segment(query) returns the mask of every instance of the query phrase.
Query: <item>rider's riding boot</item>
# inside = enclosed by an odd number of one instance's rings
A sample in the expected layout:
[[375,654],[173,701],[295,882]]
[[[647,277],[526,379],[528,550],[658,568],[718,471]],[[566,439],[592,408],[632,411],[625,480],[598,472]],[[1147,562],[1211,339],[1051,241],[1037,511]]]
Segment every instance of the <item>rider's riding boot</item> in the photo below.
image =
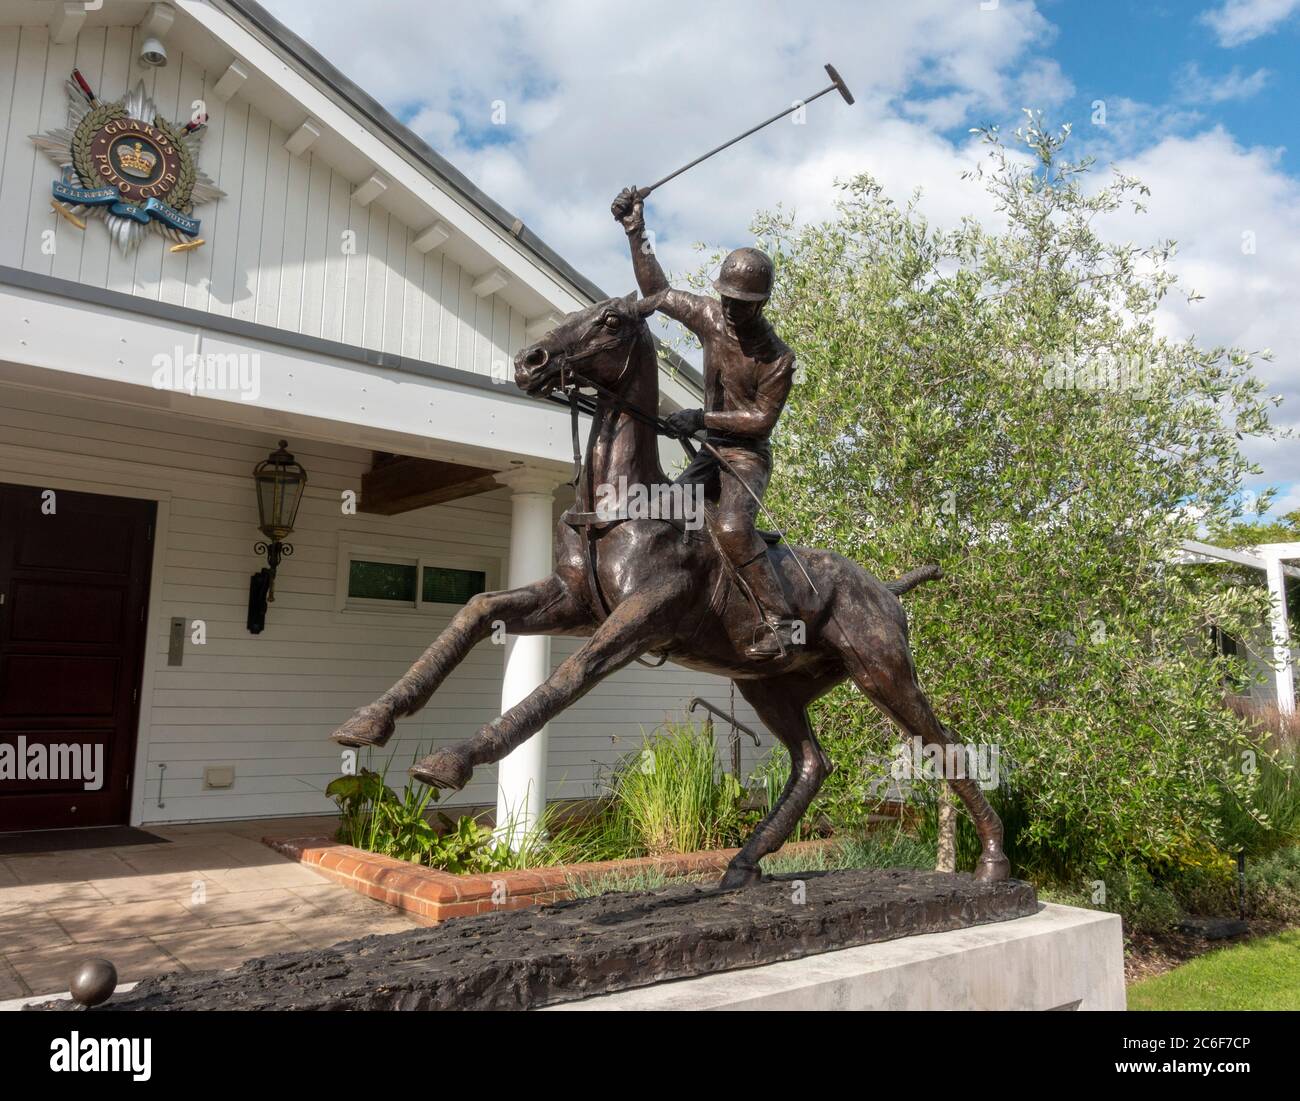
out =
[[740,575],[747,584],[763,612],[763,623],[756,631],[753,641],[745,650],[746,656],[756,659],[784,657],[795,644],[791,638],[798,621],[792,617],[785,595],[766,550],[739,570]]

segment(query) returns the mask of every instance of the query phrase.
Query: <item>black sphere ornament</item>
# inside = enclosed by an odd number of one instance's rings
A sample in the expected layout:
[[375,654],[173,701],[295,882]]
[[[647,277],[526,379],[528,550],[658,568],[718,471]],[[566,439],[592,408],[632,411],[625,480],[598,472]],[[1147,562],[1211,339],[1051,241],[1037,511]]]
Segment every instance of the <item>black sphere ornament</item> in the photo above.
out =
[[118,974],[114,965],[105,959],[93,958],[84,961],[78,966],[70,981],[69,989],[73,999],[83,1007],[91,1008],[107,1001],[115,991],[118,981]]

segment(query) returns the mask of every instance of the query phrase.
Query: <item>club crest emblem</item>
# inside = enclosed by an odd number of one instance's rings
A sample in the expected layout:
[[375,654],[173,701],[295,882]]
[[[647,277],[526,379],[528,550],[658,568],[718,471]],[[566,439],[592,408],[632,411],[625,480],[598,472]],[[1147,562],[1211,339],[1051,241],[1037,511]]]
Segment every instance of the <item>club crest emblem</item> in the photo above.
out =
[[200,222],[192,213],[196,206],[225,196],[196,165],[205,125],[202,118],[178,125],[162,117],[141,83],[120,101],[101,103],[76,69],[68,83],[68,125],[30,139],[62,170],[52,187],[54,211],[84,229],[83,217],[102,217],[119,248],[126,254],[135,249],[148,231],[159,232],[178,251],[201,246]]

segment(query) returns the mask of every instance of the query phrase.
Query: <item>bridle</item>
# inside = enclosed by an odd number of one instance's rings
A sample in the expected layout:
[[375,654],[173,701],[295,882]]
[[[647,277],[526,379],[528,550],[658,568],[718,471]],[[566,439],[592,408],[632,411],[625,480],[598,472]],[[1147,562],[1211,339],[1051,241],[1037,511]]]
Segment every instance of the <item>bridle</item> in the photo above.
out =
[[[666,420],[627,401],[621,394],[622,385],[631,367],[631,357],[638,343],[646,333],[643,326],[625,328],[613,337],[575,354],[564,352],[559,355],[559,384],[546,398],[550,401],[568,406],[570,412],[574,470],[572,485],[576,488],[581,477],[582,463],[579,418],[580,412],[594,417],[600,401],[639,422],[654,427],[659,433],[678,440],[691,458],[695,459],[696,451],[689,437],[678,433],[669,427]],[[625,342],[629,343],[624,363],[611,386],[602,385],[573,369],[572,364],[590,359]],[[580,393],[583,388],[595,391],[596,398]]]

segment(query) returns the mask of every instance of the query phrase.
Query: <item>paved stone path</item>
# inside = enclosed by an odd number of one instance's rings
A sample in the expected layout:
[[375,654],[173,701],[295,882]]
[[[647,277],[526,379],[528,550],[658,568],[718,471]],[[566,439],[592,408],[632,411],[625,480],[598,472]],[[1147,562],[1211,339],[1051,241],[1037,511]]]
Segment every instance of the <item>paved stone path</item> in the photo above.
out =
[[395,932],[420,927],[409,915],[360,895],[276,853],[261,843],[261,837],[332,832],[333,818],[296,818],[147,828],[172,843],[0,857],[0,1000],[64,992],[74,966],[86,957],[102,956],[114,962],[123,984],[166,972],[232,968],[251,958],[278,952],[321,948],[365,934]]

